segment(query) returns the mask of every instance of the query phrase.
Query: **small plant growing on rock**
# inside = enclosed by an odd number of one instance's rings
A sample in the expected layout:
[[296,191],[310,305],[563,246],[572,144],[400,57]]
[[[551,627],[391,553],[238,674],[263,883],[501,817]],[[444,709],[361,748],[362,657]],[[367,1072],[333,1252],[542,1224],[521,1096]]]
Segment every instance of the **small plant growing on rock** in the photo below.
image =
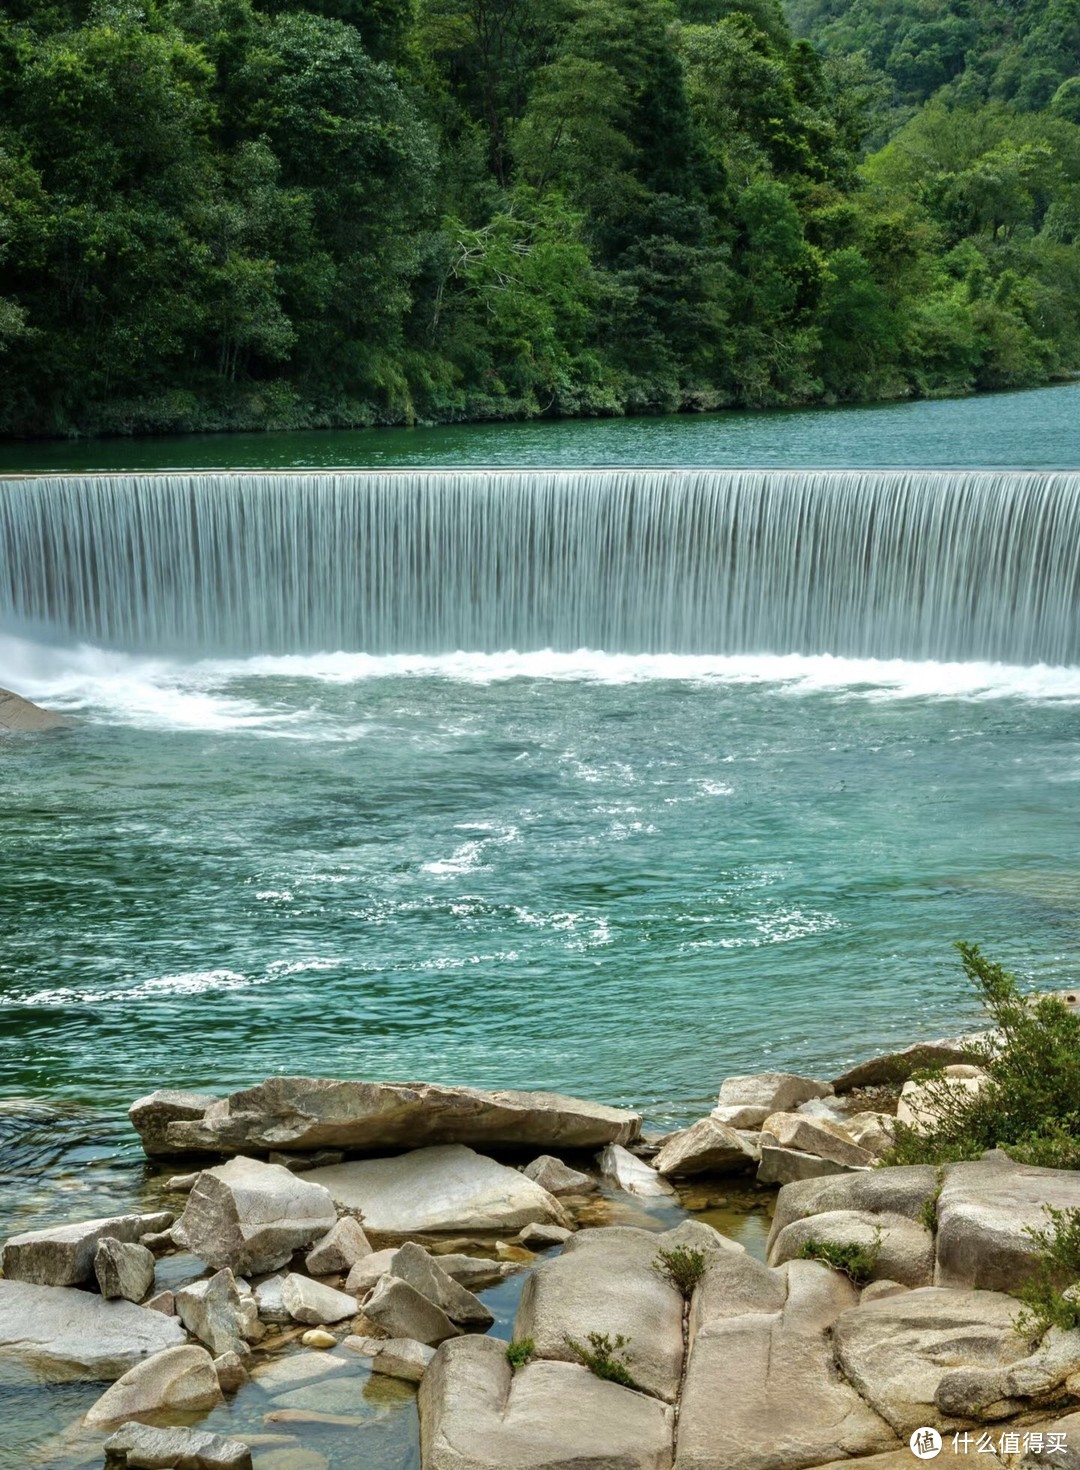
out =
[[863,1245],[853,1242],[834,1243],[811,1237],[804,1242],[798,1253],[798,1258],[816,1260],[848,1276],[854,1285],[863,1286],[872,1278],[881,1251],[881,1230],[877,1229],[870,1245]]
[[631,1340],[619,1333],[612,1341],[609,1335],[590,1331],[587,1335],[588,1346],[568,1337],[566,1341],[568,1346],[585,1366],[597,1377],[630,1388],[637,1387],[628,1369],[626,1348]]
[[525,1366],[535,1354],[536,1346],[534,1339],[530,1337],[508,1344],[505,1354],[506,1359],[514,1373]]
[[943,1170],[938,1168],[938,1181],[935,1189],[923,1202],[919,1210],[919,1220],[932,1235],[936,1236],[939,1224],[938,1213],[939,1201],[943,1186]]
[[1061,1210],[1045,1205],[1049,1225],[1044,1228],[1029,1227],[1027,1233],[1035,1245],[1035,1250],[1032,1274],[1016,1293],[1023,1305],[1014,1325],[1023,1336],[1040,1337],[1052,1326],[1067,1331],[1080,1328],[1080,1209]]
[[652,1264],[654,1269],[668,1280],[681,1294],[685,1300],[689,1301],[705,1273],[707,1266],[707,1256],[703,1250],[680,1246],[674,1249],[660,1251]]

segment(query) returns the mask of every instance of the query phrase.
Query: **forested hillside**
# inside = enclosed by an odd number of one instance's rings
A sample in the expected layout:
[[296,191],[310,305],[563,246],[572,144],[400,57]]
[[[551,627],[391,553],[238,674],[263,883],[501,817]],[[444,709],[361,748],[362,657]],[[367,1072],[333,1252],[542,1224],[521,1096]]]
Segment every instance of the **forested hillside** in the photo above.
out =
[[604,414],[851,400],[1025,386],[1080,368],[1080,51],[1075,0],[853,0],[792,0],[799,40],[773,0],[264,0],[10,0],[0,22],[0,433],[55,433],[363,423],[549,414]]

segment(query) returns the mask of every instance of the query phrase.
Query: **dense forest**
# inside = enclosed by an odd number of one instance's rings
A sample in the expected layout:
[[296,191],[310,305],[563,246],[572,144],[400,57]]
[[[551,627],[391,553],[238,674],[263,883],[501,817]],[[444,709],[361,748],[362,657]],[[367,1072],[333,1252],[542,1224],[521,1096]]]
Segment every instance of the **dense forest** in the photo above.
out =
[[1080,368],[1080,13],[1075,0],[792,0],[787,15],[775,0],[36,0],[10,0],[0,15],[0,433],[52,434],[654,412],[935,395],[1036,384]]

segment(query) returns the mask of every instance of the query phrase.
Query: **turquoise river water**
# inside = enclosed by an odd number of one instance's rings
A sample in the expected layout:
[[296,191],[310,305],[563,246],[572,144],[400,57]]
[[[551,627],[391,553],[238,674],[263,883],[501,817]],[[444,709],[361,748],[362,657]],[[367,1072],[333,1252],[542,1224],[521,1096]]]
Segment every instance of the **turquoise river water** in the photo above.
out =
[[[660,1127],[701,1115],[727,1073],[778,1066],[827,1075],[863,1054],[978,1025],[950,945],[971,938],[1040,986],[1074,984],[1080,957],[1080,627],[1080,384],[1037,393],[877,409],[695,419],[5,447],[0,488],[0,683],[78,719],[69,732],[0,746],[0,1232],[154,1195],[123,1116],[130,1099],[161,1084],[227,1090],[277,1071],[559,1089],[640,1108]],[[27,1441],[84,1409],[85,1390],[55,1389],[52,1408],[4,1395],[9,1463],[29,1463]],[[414,1420],[390,1416],[397,1435],[371,1465],[412,1464]]]

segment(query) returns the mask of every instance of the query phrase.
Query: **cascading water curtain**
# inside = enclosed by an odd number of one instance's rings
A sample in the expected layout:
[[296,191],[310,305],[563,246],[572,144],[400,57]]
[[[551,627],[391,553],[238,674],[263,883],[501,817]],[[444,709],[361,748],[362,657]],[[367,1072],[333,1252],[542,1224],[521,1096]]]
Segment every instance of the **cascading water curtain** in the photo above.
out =
[[548,471],[72,476],[0,483],[0,624],[9,631],[133,650],[215,655],[349,650],[376,654],[592,648],[610,652],[775,653],[1068,664],[1080,660],[1080,474],[982,472],[556,470]]

